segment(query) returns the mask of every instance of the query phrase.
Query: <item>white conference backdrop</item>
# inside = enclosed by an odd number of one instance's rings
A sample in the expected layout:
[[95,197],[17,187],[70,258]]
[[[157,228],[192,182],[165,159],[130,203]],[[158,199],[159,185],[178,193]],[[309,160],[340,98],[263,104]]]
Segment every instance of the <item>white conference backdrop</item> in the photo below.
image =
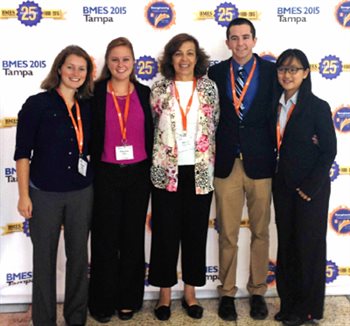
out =
[[[0,172],[0,304],[21,303],[31,302],[32,266],[32,246],[29,236],[28,224],[18,213],[16,209],[18,196],[14,154],[17,114],[27,97],[40,91],[39,85],[46,76],[56,55],[61,49],[70,44],[81,45],[92,57],[96,66],[96,76],[102,68],[106,46],[114,37],[125,36],[133,42],[136,58],[136,70],[139,81],[149,86],[160,77],[157,61],[166,42],[174,35],[184,32],[194,35],[209,55],[213,64],[231,56],[225,44],[225,34],[227,23],[238,15],[252,19],[257,29],[257,41],[255,52],[272,61],[286,48],[300,48],[307,54],[312,66],[313,93],[328,101],[333,111],[338,143],[338,154],[331,170],[332,188],[329,211],[329,225],[327,239],[327,294],[350,294],[350,200],[348,190],[350,186],[350,99],[349,95],[350,75],[350,1],[284,0],[280,1],[242,0],[231,2],[208,0],[195,1],[105,0],[50,0],[24,1],[0,0],[0,28],[1,32],[0,51]],[[215,297],[218,280],[218,252],[215,207],[213,202],[210,217],[207,250],[207,284],[198,290],[199,297]],[[249,269],[249,250],[250,236],[248,215],[245,207],[243,214],[239,241],[238,272],[238,296],[247,296],[246,286]],[[268,277],[268,295],[276,295],[274,270],[276,255],[276,232],[272,208],[270,231],[270,269]],[[57,264],[58,299],[63,300],[65,263],[63,235],[60,240]],[[146,266],[149,261],[151,234],[149,219],[151,215],[150,206],[146,228]],[[145,298],[155,298],[158,289],[147,285],[147,275],[145,281],[146,291]],[[179,283],[174,287],[175,296],[179,296],[183,286],[181,279],[181,269],[178,265]]]

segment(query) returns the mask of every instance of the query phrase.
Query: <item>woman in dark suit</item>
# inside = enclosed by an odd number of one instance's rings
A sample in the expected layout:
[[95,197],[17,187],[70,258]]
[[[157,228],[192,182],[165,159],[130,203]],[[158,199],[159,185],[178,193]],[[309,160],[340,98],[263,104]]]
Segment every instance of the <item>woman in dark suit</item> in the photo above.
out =
[[281,302],[280,311],[276,314],[275,319],[291,326],[301,325],[309,320],[323,318],[325,286],[326,238],[328,207],[330,192],[330,184],[329,171],[336,154],[336,138],[329,104],[315,96],[311,90],[310,66],[307,58],[302,51],[295,49],[288,49],[281,54],[277,60],[277,76],[282,89],[276,101],[275,120],[275,125],[278,155],[276,172],[273,182],[273,192],[278,238],[277,273],[276,271],[277,289]]
[[153,125],[149,101],[150,89],[136,81],[134,70],[135,58],[132,45],[128,39],[120,36],[109,43],[105,56],[105,63],[99,79],[96,83],[92,102],[93,120],[93,135],[92,158],[96,173],[94,185],[95,192],[91,234],[91,274],[89,298],[89,307],[91,315],[98,321],[104,323],[109,322],[117,309],[119,318],[123,320],[131,319],[135,311],[140,309],[143,301],[145,269],[144,240],[145,224],[150,192],[150,178],[149,174],[153,139]]

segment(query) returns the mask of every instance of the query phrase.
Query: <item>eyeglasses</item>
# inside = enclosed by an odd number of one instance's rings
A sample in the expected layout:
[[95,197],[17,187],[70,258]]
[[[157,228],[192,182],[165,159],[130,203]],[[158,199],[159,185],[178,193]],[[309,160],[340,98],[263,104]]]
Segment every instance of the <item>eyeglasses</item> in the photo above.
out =
[[300,70],[304,70],[304,68],[302,67],[286,67],[280,66],[282,67],[278,67],[277,70],[278,74],[284,74],[288,72],[289,74],[293,75],[298,74],[296,73]]

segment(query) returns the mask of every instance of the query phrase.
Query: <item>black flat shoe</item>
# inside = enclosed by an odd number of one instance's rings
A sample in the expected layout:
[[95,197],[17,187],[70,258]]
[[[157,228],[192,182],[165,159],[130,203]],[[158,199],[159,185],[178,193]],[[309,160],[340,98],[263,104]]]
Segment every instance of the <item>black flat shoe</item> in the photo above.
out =
[[188,316],[195,319],[201,319],[203,314],[203,308],[200,306],[196,304],[189,306],[186,301],[184,297],[181,302],[182,303],[182,307],[186,310]]
[[266,303],[264,297],[260,295],[252,295],[249,301],[251,309],[250,310],[250,317],[256,320],[263,320],[267,317],[268,313],[268,311]]
[[125,312],[121,310],[118,310],[118,315],[119,319],[124,320],[129,320],[133,318],[134,312],[133,310],[132,310]]
[[290,326],[300,326],[306,324],[313,323],[313,320],[307,319],[303,319],[298,316],[294,315],[291,315],[286,318],[288,319],[283,320],[283,325]]
[[110,322],[112,317],[111,315],[103,314],[91,314],[91,317],[100,323],[106,323]]
[[274,320],[279,322],[283,322],[284,320],[288,319],[288,314],[286,313],[284,313],[280,311],[274,315]]
[[235,308],[234,297],[225,296],[221,297],[219,304],[218,313],[218,314],[220,318],[226,321],[233,321],[237,320],[237,313]]
[[163,321],[165,321],[169,319],[171,315],[171,310],[170,306],[167,306],[163,305],[154,309],[154,313],[157,319]]

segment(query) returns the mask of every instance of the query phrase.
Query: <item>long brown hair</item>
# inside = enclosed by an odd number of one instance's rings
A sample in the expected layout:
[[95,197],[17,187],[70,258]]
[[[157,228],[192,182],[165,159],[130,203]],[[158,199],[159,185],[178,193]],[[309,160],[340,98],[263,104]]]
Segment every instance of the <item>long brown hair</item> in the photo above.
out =
[[[133,61],[135,61],[135,57],[133,47],[131,42],[125,37],[119,37],[117,38],[112,40],[108,45],[106,50],[104,59],[105,59],[104,65],[102,69],[101,73],[97,81],[105,80],[111,78],[111,73],[107,65],[108,58],[113,48],[120,46],[124,46],[130,49],[132,56]],[[136,75],[135,77],[134,67],[130,75],[130,81],[136,81]]]
[[54,61],[50,71],[46,78],[41,82],[41,88],[47,90],[52,90],[56,89],[59,85],[61,81],[61,77],[59,71],[66,59],[70,55],[75,55],[81,57],[86,60],[87,66],[87,73],[86,78],[82,86],[79,87],[75,96],[77,98],[87,98],[92,95],[93,85],[93,74],[92,76],[93,69],[93,65],[92,61],[90,57],[85,50],[80,47],[76,45],[70,45],[63,49],[56,57]]

